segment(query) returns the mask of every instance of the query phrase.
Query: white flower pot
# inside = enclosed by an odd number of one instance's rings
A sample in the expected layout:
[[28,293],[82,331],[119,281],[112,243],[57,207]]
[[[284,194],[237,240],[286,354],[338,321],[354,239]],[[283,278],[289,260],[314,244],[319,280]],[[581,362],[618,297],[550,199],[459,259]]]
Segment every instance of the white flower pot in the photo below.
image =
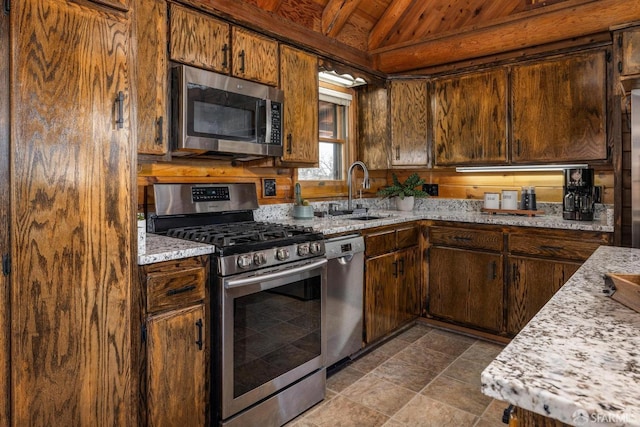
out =
[[407,196],[402,199],[399,197],[395,197],[396,203],[396,209],[400,211],[411,211],[413,210],[415,201],[414,196]]

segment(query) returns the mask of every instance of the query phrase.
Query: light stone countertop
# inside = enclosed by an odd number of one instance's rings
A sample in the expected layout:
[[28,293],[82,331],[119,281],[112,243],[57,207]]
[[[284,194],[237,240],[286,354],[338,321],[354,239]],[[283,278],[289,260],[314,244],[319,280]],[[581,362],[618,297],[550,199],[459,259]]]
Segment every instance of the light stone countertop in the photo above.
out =
[[146,236],[146,250],[144,254],[138,254],[138,265],[145,265],[170,260],[174,260],[213,253],[215,248],[211,245],[174,238],[147,233]]
[[603,274],[608,272],[640,274],[640,249],[601,246],[594,253],[556,294],[485,370],[481,376],[483,393],[525,409],[572,425],[585,426],[640,426],[640,314],[609,298],[602,292],[604,288]]

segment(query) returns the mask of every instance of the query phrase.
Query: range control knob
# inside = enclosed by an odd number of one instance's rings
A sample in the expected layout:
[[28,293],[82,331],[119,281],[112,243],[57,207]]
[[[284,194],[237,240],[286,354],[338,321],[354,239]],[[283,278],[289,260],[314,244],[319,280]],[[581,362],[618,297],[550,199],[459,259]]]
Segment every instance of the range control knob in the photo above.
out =
[[276,252],[276,258],[281,261],[287,260],[290,256],[290,253],[288,249],[286,248],[278,248]]
[[301,256],[305,256],[309,255],[309,244],[300,244],[297,249],[298,255]]
[[254,254],[253,261],[255,265],[260,266],[266,264],[267,260],[266,255],[262,252],[258,252]]
[[310,250],[311,254],[318,254],[321,252],[322,246],[320,242],[314,242],[310,243]]
[[247,268],[251,266],[253,262],[253,258],[249,255],[247,254],[243,254],[245,255],[240,255],[237,260],[237,264],[239,268],[243,269]]

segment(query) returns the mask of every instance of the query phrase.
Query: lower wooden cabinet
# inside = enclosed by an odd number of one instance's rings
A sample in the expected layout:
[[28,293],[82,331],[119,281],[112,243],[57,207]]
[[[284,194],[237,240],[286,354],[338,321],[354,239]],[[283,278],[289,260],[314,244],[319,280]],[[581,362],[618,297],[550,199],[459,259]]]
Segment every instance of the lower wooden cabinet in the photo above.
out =
[[503,312],[503,258],[501,254],[473,251],[464,249],[440,247],[431,247],[429,257],[429,301],[430,313],[434,316],[494,332],[500,332],[503,326],[504,317]]
[[409,321],[418,317],[420,313],[421,273],[421,261],[419,243],[420,228],[415,222],[399,226],[368,230],[365,236],[366,251],[365,256],[365,343],[371,343],[381,338]]
[[141,373],[136,392],[140,397],[137,424],[153,426],[208,426],[209,379],[208,300],[207,286],[209,266],[208,255],[147,265],[140,268],[140,317],[141,327],[139,352],[133,357]]

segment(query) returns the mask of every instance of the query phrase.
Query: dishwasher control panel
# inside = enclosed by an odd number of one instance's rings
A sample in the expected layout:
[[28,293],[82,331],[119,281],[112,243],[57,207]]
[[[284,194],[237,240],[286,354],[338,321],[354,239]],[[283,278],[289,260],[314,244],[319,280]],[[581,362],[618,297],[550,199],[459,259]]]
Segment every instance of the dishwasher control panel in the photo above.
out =
[[331,259],[333,258],[350,255],[356,253],[364,252],[365,248],[364,239],[362,236],[355,235],[357,236],[346,236],[325,240],[325,251],[327,258]]

